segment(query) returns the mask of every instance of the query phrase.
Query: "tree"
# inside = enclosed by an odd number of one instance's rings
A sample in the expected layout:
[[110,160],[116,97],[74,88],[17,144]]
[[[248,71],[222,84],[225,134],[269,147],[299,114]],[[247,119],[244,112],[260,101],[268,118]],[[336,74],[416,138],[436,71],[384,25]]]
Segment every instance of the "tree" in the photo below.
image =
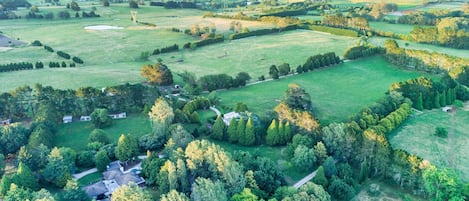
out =
[[43,177],[46,181],[54,184],[58,187],[64,187],[67,181],[71,179],[72,177],[70,173],[73,168],[75,159],[71,160],[71,157],[66,155],[65,150],[54,147],[48,156],[48,162],[42,172]]
[[141,70],[141,75],[146,78],[147,78],[150,83],[155,84],[166,86],[167,85],[171,85],[173,82],[173,77],[171,71],[165,64],[161,63],[158,63],[153,65],[149,64],[143,66]]
[[237,122],[235,118],[232,118],[229,124],[227,129],[228,141],[231,143],[236,143],[238,141],[237,128]]
[[279,133],[276,119],[273,119],[267,130],[266,141],[267,144],[271,146],[277,145],[279,143],[278,134]]
[[223,140],[225,135],[225,125],[223,120],[222,119],[221,115],[218,115],[212,128],[211,137],[214,139],[219,140]]
[[4,155],[0,153],[0,178],[2,177],[5,171],[6,163],[5,164],[5,159]]
[[294,152],[294,155],[292,159],[293,164],[297,167],[305,171],[311,170],[313,168],[316,161],[315,152],[314,154],[314,149],[311,149],[303,145],[298,145]]
[[43,188],[44,189],[42,189],[38,191],[33,193],[34,201],[56,201],[55,197],[47,190]]
[[254,144],[255,142],[255,129],[253,123],[251,119],[251,117],[249,117],[247,122],[246,125],[245,132],[243,138],[240,138],[240,144],[246,146],[250,146]]
[[418,110],[423,110],[424,106],[423,108],[423,100],[422,93],[420,93],[417,99],[415,104],[415,108]]
[[109,0],[103,0],[102,2],[104,7],[109,7],[110,5],[110,4]]
[[444,90],[441,94],[440,99],[440,106],[443,107],[447,105],[447,97],[445,92]]
[[435,93],[434,102],[434,108],[440,108],[440,93],[438,92]]
[[445,128],[441,127],[436,127],[435,130],[434,136],[435,135],[439,137],[446,138],[448,136],[448,132]]
[[328,188],[328,191],[335,200],[343,201],[347,201],[352,199],[355,193],[353,187],[352,187],[340,179],[337,178],[333,179],[333,180]]
[[257,201],[259,200],[257,196],[250,191],[252,190],[248,188],[244,188],[242,192],[234,195],[232,196],[231,201]]
[[240,142],[241,138],[244,138],[245,134],[246,123],[243,118],[244,117],[240,117],[240,118],[237,123],[237,127],[236,131],[237,141]]
[[309,111],[311,109],[311,105],[312,105],[310,96],[303,87],[302,88],[299,84],[293,83],[288,85],[288,88],[284,95],[283,100],[290,108]]
[[216,181],[214,182],[211,180],[204,178],[200,178],[200,177],[195,180],[195,182],[191,196],[191,200],[196,201],[228,201],[228,198],[225,192],[223,185],[220,181]]
[[296,191],[293,195],[289,195],[282,200],[283,201],[312,201],[310,200],[319,201],[329,201],[331,200],[330,195],[326,192],[322,186],[316,184],[311,182],[308,182],[305,184]]
[[91,117],[91,121],[96,128],[104,128],[108,127],[112,125],[112,118],[109,116],[108,111],[107,109],[102,108],[98,108],[93,111],[90,116]]
[[158,98],[155,102],[151,109],[150,113],[149,111],[149,116],[151,120],[153,130],[153,134],[159,138],[163,139],[162,140],[161,144],[163,144],[166,140],[167,130],[169,126],[172,122],[174,118],[174,113],[172,107],[162,98]]
[[324,187],[327,187],[328,183],[328,181],[325,175],[324,169],[323,166],[319,166],[319,168],[317,170],[316,174],[312,180],[314,183],[320,185]]
[[283,134],[282,137],[283,139],[281,140],[285,142],[285,144],[286,144],[290,142],[292,137],[292,133],[290,124],[287,120],[287,122],[285,122],[282,134]]
[[136,139],[129,135],[127,136],[123,133],[119,138],[117,146],[115,152],[116,157],[121,161],[126,162],[134,157],[138,155],[138,145]]
[[12,183],[15,183],[17,186],[27,188],[25,189],[38,190],[39,188],[39,186],[38,181],[37,181],[35,176],[29,167],[22,163],[21,162],[18,166],[18,170],[17,171],[11,178]]
[[331,178],[332,176],[336,176],[338,171],[333,158],[329,156],[325,161],[323,165],[326,177]]
[[272,78],[272,79],[276,80],[274,79],[279,79],[279,72],[276,66],[274,65],[272,65],[269,70],[269,74]]
[[135,183],[131,182],[127,185],[125,185],[121,186],[114,191],[111,198],[111,201],[151,201],[151,195],[135,184]]
[[138,3],[136,1],[132,0],[130,0],[129,3],[129,7],[132,8],[139,8]]
[[326,148],[322,141],[320,141],[314,146],[314,150],[316,158],[318,164],[322,164],[328,157]]
[[99,129],[95,129],[89,134],[88,141],[91,142],[99,142],[103,144],[103,145],[111,143],[107,133],[103,130]]
[[180,191],[185,193],[189,193],[191,189],[191,184],[189,183],[187,169],[185,162],[181,159],[178,159],[176,162],[177,176],[180,186]]
[[248,111],[248,109],[247,105],[241,102],[237,102],[239,103],[236,103],[235,110],[234,108],[235,112],[236,112],[238,113]]
[[107,151],[103,149],[101,149],[96,153],[95,160],[96,168],[97,168],[99,172],[101,172],[105,171],[107,166],[111,161],[108,156]]
[[59,193],[58,198],[59,201],[72,201],[70,200],[77,201],[86,201],[90,200],[87,195],[86,192],[79,187],[77,181],[72,179],[73,180],[68,180],[66,185],[63,191]]
[[431,166],[424,169],[422,173],[423,180],[425,185],[425,187],[431,198],[431,200],[436,201],[450,200],[453,201],[460,200],[464,200],[461,194],[461,190],[457,175],[453,172],[447,169],[439,169],[434,166]]
[[14,184],[11,184],[11,186],[9,190],[3,198],[4,201],[16,201],[31,200],[32,198],[32,194],[30,190],[18,186]]
[[80,8],[77,2],[73,1],[70,3],[70,8],[74,11],[80,11]]
[[11,178],[7,176],[3,176],[0,182],[0,195],[3,196],[8,192],[10,188],[12,183]]
[[189,201],[189,199],[186,195],[175,190],[171,190],[169,193],[165,194],[162,195],[161,200],[162,201]]

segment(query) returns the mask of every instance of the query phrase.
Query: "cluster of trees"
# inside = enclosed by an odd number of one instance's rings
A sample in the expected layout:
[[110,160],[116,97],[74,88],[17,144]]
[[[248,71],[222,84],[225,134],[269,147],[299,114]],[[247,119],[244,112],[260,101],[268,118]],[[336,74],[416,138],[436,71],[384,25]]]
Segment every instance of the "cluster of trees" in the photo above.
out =
[[269,68],[269,74],[272,78],[273,79],[279,79],[279,76],[283,76],[288,75],[291,71],[290,65],[288,63],[284,63],[278,66],[274,65],[270,65],[272,66]]
[[[62,67],[63,68],[67,67],[67,63],[65,63],[65,61],[60,62],[62,63],[58,62],[49,62],[48,66],[50,67],[48,68],[58,68]],[[75,63],[71,62],[73,63],[69,63],[69,67],[74,67],[76,66]],[[40,63],[36,63],[36,69],[38,65],[39,64],[43,69],[43,65],[42,62]]]
[[166,2],[150,2],[150,6],[161,6],[167,9],[184,8],[196,8],[196,4],[193,2],[179,2],[170,1]]
[[239,12],[234,15],[227,15],[219,14],[212,12],[208,12],[204,13],[203,17],[221,18],[229,19],[246,20],[250,21],[257,20],[257,18],[246,14],[242,12]]
[[[27,62],[23,62],[21,63],[17,63],[1,64],[0,67],[0,72],[18,71],[19,70],[30,70],[34,68],[34,65],[31,63]],[[37,68],[38,68],[37,64],[36,67]]]
[[249,81],[251,78],[248,73],[244,72],[241,72],[237,74],[235,78],[226,74],[222,74],[206,75],[199,78],[198,82],[200,86],[203,90],[211,91],[215,90],[220,89],[236,88],[241,86],[245,86],[247,81]]
[[301,26],[301,28],[309,30],[324,32],[330,33],[336,35],[340,35],[353,37],[357,37],[359,36],[359,32],[358,31],[345,29],[332,27],[323,26],[319,25],[315,25],[309,24],[310,25],[305,25]]
[[427,12],[423,11],[419,11],[404,15],[400,16],[399,17],[395,23],[404,24],[416,25],[435,26],[441,19],[451,17],[464,17],[464,12],[462,11],[456,10],[452,11],[448,10],[432,10],[434,11],[429,11]]
[[[338,55],[337,57],[334,52],[327,52],[329,53],[314,55],[315,56],[310,56],[303,65],[302,67],[302,71],[306,73],[309,69],[311,71],[315,69],[331,65],[334,65],[340,63],[341,61]],[[298,68],[297,71],[298,73]]]
[[365,46],[359,45],[361,46],[354,46],[347,49],[344,54],[344,58],[347,59],[353,60],[358,58],[371,56],[377,54],[384,54],[386,51],[386,49],[382,47],[369,46]]
[[267,130],[267,133],[265,138],[266,144],[270,145],[271,146],[282,145],[286,145],[286,143],[291,141],[292,135],[292,129],[290,126],[289,122],[279,122],[275,119],[273,119]]
[[[74,63],[82,64],[85,62],[80,58],[75,56],[71,57],[71,55],[65,52],[61,51],[57,51],[56,54],[61,57],[68,60],[69,59],[71,58]],[[43,46],[44,50],[48,51],[49,52],[54,52],[54,50],[52,47],[45,45],[43,45],[40,41],[36,40],[31,44],[34,46]],[[55,65],[52,67],[60,67],[60,65]],[[76,64],[73,64],[73,68],[75,65]],[[72,67],[71,65],[70,67]]]
[[398,65],[425,71],[430,72],[439,73],[447,71],[453,78],[457,78],[460,73],[464,72],[465,66],[469,66],[469,60],[458,57],[452,56],[446,54],[434,52],[430,52],[425,50],[417,50],[401,48],[399,46],[395,40],[388,40],[385,42],[386,54],[386,59],[391,63]]
[[125,111],[130,112],[138,112],[142,111],[145,105],[152,105],[154,99],[159,96],[158,91],[151,87],[138,84],[133,85],[127,84],[110,87],[103,91],[103,90],[90,87],[85,87],[74,90],[67,90],[55,89],[49,86],[45,87],[38,84],[32,87],[27,86],[18,88],[10,92],[0,94],[0,112],[2,116],[10,118],[15,122],[27,117],[33,117],[38,115],[38,110],[43,107],[46,102],[50,107],[48,112],[55,114],[54,122],[61,122],[63,115],[69,115],[78,116],[91,114],[95,108],[105,108],[113,113]]
[[149,64],[143,66],[141,70],[141,75],[146,78],[147,78],[149,82],[153,84],[163,85],[169,85],[173,83],[173,77],[170,69],[164,64],[160,62],[158,63],[153,65]]
[[453,104],[456,99],[464,100],[468,100],[466,87],[461,86],[449,76],[445,75],[440,82],[436,82],[430,79],[425,77],[421,77],[393,84],[390,90],[400,91],[404,96],[410,99],[413,103],[413,107],[419,110],[427,109],[438,108]]
[[467,18],[460,17],[456,18],[444,18],[438,21],[437,26],[429,27],[423,27],[417,26],[411,31],[410,36],[414,41],[451,47],[461,49],[469,49],[469,32],[466,31],[469,30],[469,21]]
[[216,34],[212,36],[214,37],[210,37],[206,38],[202,37],[202,40],[195,41],[184,44],[183,48],[186,48],[195,49],[195,48],[204,46],[217,43],[221,43],[224,42],[224,37],[225,36]]
[[71,58],[70,54],[67,53],[62,51],[57,51],[57,53],[56,51],[57,55],[63,58],[68,60],[69,59]]
[[179,50],[179,46],[176,44],[169,46],[161,48],[162,49],[157,49],[153,50],[152,55],[157,55],[165,53],[174,52]]
[[367,30],[369,29],[368,20],[362,17],[347,17],[340,14],[335,14],[337,15],[326,15],[322,20],[322,24],[328,26],[332,27],[349,29],[360,30]]
[[229,37],[230,40],[234,40],[248,37],[255,36],[268,35],[266,34],[278,33],[282,31],[294,30],[298,28],[298,26],[296,25],[291,25],[285,24],[285,25],[279,28],[261,29],[255,30],[253,31],[245,30],[246,32],[243,31],[243,32],[231,34]]
[[246,122],[242,116],[238,121],[234,117],[230,122],[227,127],[221,116],[218,116],[213,125],[211,131],[211,136],[213,139],[220,140],[228,141],[231,143],[238,143],[244,146],[251,146],[256,143],[256,139],[260,138],[257,133],[255,125],[251,117],[248,118]]
[[[30,11],[25,16],[26,19],[47,19],[49,20],[54,19],[54,13],[52,12],[47,12],[43,14],[41,14],[37,12]],[[87,12],[83,11],[81,13],[81,17],[85,18],[100,17],[100,15],[96,14],[95,11],[91,11]],[[62,11],[59,13],[59,17],[62,19],[68,19],[72,16],[71,15],[68,11]],[[79,18],[80,16],[79,12],[76,12],[75,14],[75,18]]]

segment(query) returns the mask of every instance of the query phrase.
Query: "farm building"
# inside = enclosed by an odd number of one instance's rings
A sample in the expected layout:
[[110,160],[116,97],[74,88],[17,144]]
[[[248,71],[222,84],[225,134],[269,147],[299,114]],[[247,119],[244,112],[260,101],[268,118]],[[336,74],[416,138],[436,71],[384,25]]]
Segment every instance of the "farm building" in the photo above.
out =
[[122,185],[126,185],[132,182],[140,186],[145,186],[145,180],[137,174],[142,169],[138,167],[131,168],[125,171],[120,161],[115,161],[110,163],[107,167],[107,171],[103,172],[103,179],[100,181],[90,185],[86,186],[83,188],[87,195],[92,198],[96,200],[109,200],[109,197],[111,197],[113,192]]
[[69,115],[63,117],[63,121],[64,125],[66,123],[71,123],[73,120],[73,116]]
[[236,118],[236,119],[240,118],[240,117],[239,113],[232,111],[234,112],[230,112],[223,115],[223,120],[226,125],[230,125],[229,124],[231,120],[231,119]]
[[11,122],[11,120],[9,119],[0,119],[0,126],[6,126],[10,124]]
[[126,118],[126,112],[121,112],[123,113],[113,114],[108,115],[113,119],[122,119]]
[[454,109],[450,106],[445,106],[447,107],[443,107],[442,110],[444,112],[452,112],[452,109]]
[[91,121],[91,117],[89,116],[81,116],[80,119],[80,121]]

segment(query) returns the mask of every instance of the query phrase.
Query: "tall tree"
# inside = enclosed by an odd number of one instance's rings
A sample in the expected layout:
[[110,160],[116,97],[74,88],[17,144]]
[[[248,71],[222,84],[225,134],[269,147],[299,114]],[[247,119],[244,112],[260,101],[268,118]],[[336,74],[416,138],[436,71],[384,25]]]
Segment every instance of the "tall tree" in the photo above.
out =
[[318,164],[322,164],[326,159],[328,157],[326,148],[322,141],[320,141],[314,146],[314,150],[316,158]]
[[207,201],[211,200],[216,201],[214,200],[221,201],[228,201],[228,198],[225,192],[226,192],[223,185],[220,181],[216,181],[214,182],[208,179],[202,178],[197,178],[193,187],[193,190],[191,196],[191,200],[196,201]]
[[12,183],[15,183],[17,186],[27,188],[25,189],[37,190],[39,189],[39,185],[37,180],[35,176],[29,167],[22,163],[21,162],[18,166],[18,170],[17,171],[11,178]]
[[333,158],[329,156],[325,161],[323,165],[326,177],[331,178],[333,176],[337,175],[338,171]]
[[314,183],[320,185],[324,187],[327,187],[328,183],[328,181],[325,175],[324,169],[323,166],[319,166],[319,168],[317,170],[316,174],[312,180]]
[[283,139],[285,142],[285,144],[289,143],[291,141],[292,137],[292,132],[291,127],[289,122],[287,122],[289,121],[285,122],[283,134]]
[[245,134],[246,122],[245,122],[243,117],[240,117],[240,118],[237,123],[236,133],[238,141],[240,141],[243,137],[244,139]]
[[100,149],[96,154],[95,158],[95,162],[96,168],[97,168],[99,172],[101,172],[105,171],[107,166],[111,161],[108,156],[108,154],[106,150],[104,149]]
[[188,197],[186,195],[175,190],[171,190],[169,193],[165,194],[162,195],[161,200],[162,201],[190,201]]
[[235,118],[232,118],[229,124],[227,129],[228,141],[231,143],[236,143],[238,141],[237,128],[237,122]]
[[284,135],[284,123],[281,121],[279,121],[278,124],[278,141],[279,145],[285,145],[286,143]]
[[99,108],[97,108],[91,113],[90,118],[91,116],[91,121],[96,128],[104,128],[108,127],[112,125],[112,118],[109,116],[108,111],[107,109]]
[[134,157],[138,155],[138,145],[136,139],[129,135],[127,136],[123,133],[119,138],[117,146],[115,150],[115,154],[117,158],[118,159],[123,162],[126,162]]
[[303,145],[298,145],[294,152],[294,155],[292,159],[293,164],[297,167],[305,171],[309,171],[313,168],[316,161],[315,152],[314,154],[314,149],[311,149]]
[[275,65],[272,65],[269,70],[269,74],[272,78],[272,79],[276,80],[274,79],[279,79],[279,71]]
[[132,182],[127,185],[123,185],[118,188],[113,192],[113,196],[111,197],[111,201],[151,201],[152,199],[150,194],[135,184],[135,183]]
[[153,130],[153,134],[158,137],[156,138],[161,138],[163,142],[160,144],[162,144],[166,141],[167,131],[167,130],[169,126],[172,122],[174,118],[174,113],[172,107],[162,98],[158,98],[155,102],[151,109],[149,113],[150,121],[151,119],[151,123]]
[[42,174],[46,181],[54,184],[58,187],[63,187],[66,185],[67,181],[71,179],[72,177],[70,171],[71,173],[71,163],[67,158],[63,152],[59,149],[55,147],[56,148],[53,148],[48,156],[48,162],[43,171],[42,170]]
[[273,119],[267,130],[266,141],[267,144],[273,146],[278,144],[279,143],[278,134],[278,128],[276,119]]
[[241,138],[240,140],[240,144],[245,146],[249,146],[254,145],[255,141],[255,130],[251,117],[249,117],[247,122],[246,124],[245,133],[241,141]]
[[215,121],[213,127],[212,125],[211,137],[214,139],[219,140],[223,140],[225,135],[225,124],[223,120],[222,119],[221,115],[218,115]]
[[415,108],[418,110],[423,110],[424,106],[423,105],[423,98],[422,93],[420,93],[417,99],[415,104]]
[[257,196],[250,191],[252,190],[248,188],[244,188],[242,192],[234,195],[232,196],[231,201],[257,201],[259,200]]
[[431,166],[424,169],[422,175],[424,181],[425,187],[430,196],[433,201],[455,200],[465,200],[461,194],[461,189],[460,185],[457,175],[447,169],[438,169],[433,166]]
[[79,187],[77,181],[75,180],[68,180],[66,186],[65,186],[63,191],[59,193],[58,198],[59,201],[69,201],[73,200],[74,201],[86,201],[90,200],[90,199],[84,190]]
[[169,85],[173,83],[173,77],[171,71],[165,64],[161,63],[158,63],[153,65],[149,64],[143,66],[141,70],[141,75],[146,78],[147,78],[150,83],[161,85]]
[[184,193],[189,193],[191,187],[188,178],[187,168],[183,159],[178,159],[176,163],[177,175],[180,186],[180,191]]

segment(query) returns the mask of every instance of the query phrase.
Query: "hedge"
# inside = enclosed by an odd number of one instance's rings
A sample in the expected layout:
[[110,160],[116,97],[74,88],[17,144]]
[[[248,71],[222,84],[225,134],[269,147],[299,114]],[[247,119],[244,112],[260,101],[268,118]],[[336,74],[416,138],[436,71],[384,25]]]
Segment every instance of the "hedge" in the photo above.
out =
[[259,36],[264,35],[281,32],[282,31],[294,30],[300,28],[296,25],[289,25],[285,27],[280,29],[279,28],[263,29],[256,30],[248,32],[239,33],[233,34],[230,35],[229,38],[231,40],[239,39],[254,36]]
[[325,26],[313,25],[304,25],[300,28],[316,31],[325,32],[330,33],[336,35],[348,36],[353,37],[358,37],[359,35],[358,31],[353,30],[349,30],[340,28],[329,27]]
[[290,16],[305,15],[307,14],[307,10],[305,9],[298,9],[296,10],[288,10],[276,12],[268,13],[260,15],[260,17],[269,16],[286,17]]

